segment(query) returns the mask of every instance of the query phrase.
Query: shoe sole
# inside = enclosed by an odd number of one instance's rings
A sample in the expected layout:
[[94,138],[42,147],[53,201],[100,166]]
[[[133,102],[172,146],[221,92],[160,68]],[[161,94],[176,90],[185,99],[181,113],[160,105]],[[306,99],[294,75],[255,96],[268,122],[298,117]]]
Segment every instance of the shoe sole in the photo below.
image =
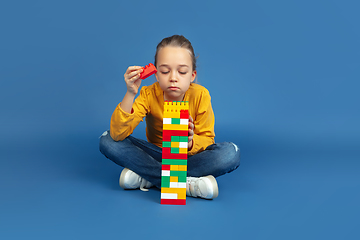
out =
[[211,176],[213,175],[209,175],[205,177],[210,180],[213,186],[216,186],[216,189],[214,189],[213,197],[211,198],[208,199],[216,199],[214,198],[218,197],[219,193],[217,181],[216,181],[215,177]]
[[125,167],[121,173],[119,180],[119,184],[121,188],[122,187],[124,189],[129,189],[127,188],[126,188],[124,184],[125,180],[125,178],[124,180],[126,173],[130,170],[126,168]]

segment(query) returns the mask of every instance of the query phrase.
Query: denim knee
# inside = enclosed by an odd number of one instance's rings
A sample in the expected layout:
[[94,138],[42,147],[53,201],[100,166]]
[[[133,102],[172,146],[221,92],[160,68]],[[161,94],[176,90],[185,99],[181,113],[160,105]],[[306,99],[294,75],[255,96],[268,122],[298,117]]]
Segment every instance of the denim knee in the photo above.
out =
[[222,160],[222,163],[227,165],[233,170],[235,170],[240,164],[240,150],[236,144],[231,142],[221,142],[223,143],[218,143],[211,145],[206,149],[209,150],[216,150],[211,153],[216,155],[217,158]]
[[109,131],[106,131],[100,136],[99,147],[100,152],[106,156],[107,149],[109,145],[109,140],[108,138],[110,134],[109,135]]
[[118,142],[113,140],[111,136],[110,135],[109,131],[106,131],[100,136],[99,147],[100,152],[108,158],[109,158],[114,155],[116,155],[119,153],[119,149],[121,149],[122,144],[120,144],[121,141]]

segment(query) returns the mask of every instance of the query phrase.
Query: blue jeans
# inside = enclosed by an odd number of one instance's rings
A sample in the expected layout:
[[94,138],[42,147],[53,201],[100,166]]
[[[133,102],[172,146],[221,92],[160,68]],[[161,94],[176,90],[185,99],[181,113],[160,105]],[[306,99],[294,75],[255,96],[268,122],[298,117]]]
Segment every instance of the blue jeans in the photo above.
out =
[[[129,136],[122,141],[114,141],[111,137],[108,130],[100,138],[100,151],[106,157],[121,166],[130,169],[159,188],[161,188],[162,149],[155,145],[146,141]],[[225,142],[223,143],[216,143],[209,146],[204,151],[194,155],[188,156],[187,175],[193,177],[199,177],[209,175],[217,177],[237,169],[240,164],[240,151],[234,143]]]

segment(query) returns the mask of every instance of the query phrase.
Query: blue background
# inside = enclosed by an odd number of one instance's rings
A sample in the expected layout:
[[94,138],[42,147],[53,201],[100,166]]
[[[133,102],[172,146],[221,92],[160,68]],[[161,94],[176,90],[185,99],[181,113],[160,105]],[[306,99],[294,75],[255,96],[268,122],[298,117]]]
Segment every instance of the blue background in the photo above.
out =
[[[57,239],[162,238],[171,233],[173,239],[195,238],[294,239],[359,239],[360,189],[360,115],[359,100],[360,58],[359,3],[355,1],[226,1],[80,1],[18,1],[0,2],[0,104],[1,108],[0,181],[0,239]],[[126,92],[123,74],[129,65],[145,65],[153,61],[156,46],[161,39],[175,34],[182,34],[192,42],[198,59],[198,81],[210,91],[216,118],[216,142],[233,141],[240,147],[242,154],[240,169],[218,178],[220,193],[219,198],[210,201],[188,197],[187,206],[163,206],[159,204],[160,192],[154,188],[147,192],[121,190],[117,182],[121,168],[105,158],[98,150],[99,137],[109,126],[111,114]],[[133,135],[145,138],[145,126],[142,122]],[[152,77],[143,81],[143,85],[150,85],[156,80]]]

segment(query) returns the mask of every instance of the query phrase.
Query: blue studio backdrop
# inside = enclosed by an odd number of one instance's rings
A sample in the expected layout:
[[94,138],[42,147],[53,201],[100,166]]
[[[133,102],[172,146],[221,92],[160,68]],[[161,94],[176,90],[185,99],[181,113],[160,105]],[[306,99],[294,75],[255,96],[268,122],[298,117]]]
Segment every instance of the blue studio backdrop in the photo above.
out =
[[[0,104],[1,108],[0,181],[0,239],[108,239],[116,237],[131,237],[135,239],[161,238],[177,232],[172,238],[179,239],[190,236],[212,239],[237,237],[247,239],[359,239],[360,163],[360,109],[359,104],[360,56],[359,1],[280,1],[156,1],[88,1],[80,0],[46,1],[42,0],[26,1],[20,0],[0,2]],[[129,65],[143,66],[154,61],[155,48],[162,38],[181,33],[191,41],[198,57],[198,81],[210,91],[216,119],[215,130],[217,142],[232,141],[241,148],[241,165],[236,171],[218,178],[220,197],[211,201],[189,198],[186,206],[161,206],[159,190],[152,189],[148,192],[122,190],[118,185],[118,178],[122,169],[104,157],[98,150],[99,136],[109,128],[111,114],[126,92],[123,76]],[[145,124],[141,123],[133,134],[145,139]],[[143,85],[151,85],[156,80],[153,76],[143,81]]]

